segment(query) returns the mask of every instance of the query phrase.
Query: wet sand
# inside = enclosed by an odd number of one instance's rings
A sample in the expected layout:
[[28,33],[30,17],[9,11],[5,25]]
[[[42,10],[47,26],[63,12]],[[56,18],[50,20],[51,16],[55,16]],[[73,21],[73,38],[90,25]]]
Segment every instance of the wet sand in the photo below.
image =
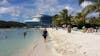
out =
[[31,55],[29,56],[53,56],[52,50],[50,46],[49,47],[49,43],[42,41],[45,40],[41,38],[39,42],[38,42],[36,46],[33,47],[33,50]]

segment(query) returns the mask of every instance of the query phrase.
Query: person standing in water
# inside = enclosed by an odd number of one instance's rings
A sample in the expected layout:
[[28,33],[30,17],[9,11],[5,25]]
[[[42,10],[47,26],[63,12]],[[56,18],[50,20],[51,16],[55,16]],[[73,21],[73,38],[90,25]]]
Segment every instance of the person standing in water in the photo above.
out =
[[48,35],[48,32],[46,28],[43,30],[43,34],[42,37],[43,35],[45,42]]
[[26,36],[27,32],[24,32],[24,39]]

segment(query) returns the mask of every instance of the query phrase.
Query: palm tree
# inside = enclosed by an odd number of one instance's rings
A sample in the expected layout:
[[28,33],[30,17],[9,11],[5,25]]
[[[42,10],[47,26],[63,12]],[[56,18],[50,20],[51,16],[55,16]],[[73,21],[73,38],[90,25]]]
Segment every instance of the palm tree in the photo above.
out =
[[89,13],[94,12],[99,12],[99,17],[100,15],[100,7],[99,9],[100,5],[100,4],[92,4],[94,5],[90,5],[86,7],[82,10],[82,15],[86,17]]
[[61,13],[60,11],[60,17],[65,24],[69,24],[70,22],[70,16],[68,14],[68,10],[67,9],[63,9]]
[[81,24],[85,24],[85,17],[84,19],[82,15],[80,14],[83,14],[79,12],[78,14],[77,12],[77,15],[73,17],[72,22],[73,20],[74,24],[78,25]]
[[79,0],[79,4],[83,3],[84,1],[88,1],[95,2],[91,5],[89,5],[84,8],[81,13],[81,16],[83,17],[81,17],[85,25],[86,21],[85,23],[86,19],[85,19],[88,14],[92,12],[99,12],[99,18],[100,16],[100,0]]
[[56,27],[57,26],[59,26],[65,24],[70,24],[72,22],[70,21],[71,15],[68,15],[68,10],[67,9],[63,9],[59,14],[57,14],[54,16],[53,17],[52,25]]
[[57,14],[53,16],[53,19],[52,24],[54,27],[58,26],[59,22],[58,20],[59,16],[58,14]]
[[67,19],[68,15],[68,11],[69,10],[65,9],[61,12],[60,13],[63,19]]
[[90,12],[99,12],[99,18],[100,16],[100,0],[79,0],[79,4],[80,4],[85,1],[89,1],[96,2],[94,3],[95,4],[89,5],[82,10],[82,16],[86,17]]

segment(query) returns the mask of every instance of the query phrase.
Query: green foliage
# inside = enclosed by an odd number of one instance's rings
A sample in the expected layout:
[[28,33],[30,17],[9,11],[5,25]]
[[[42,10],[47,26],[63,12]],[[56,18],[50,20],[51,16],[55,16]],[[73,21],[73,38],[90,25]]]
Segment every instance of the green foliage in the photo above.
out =
[[70,21],[71,15],[68,15],[68,11],[69,10],[66,9],[62,10],[58,15],[57,13],[54,17],[53,15],[53,20],[52,25],[55,26],[59,26],[63,24],[70,24]]
[[58,26],[64,24],[70,24],[74,26],[76,26],[81,29],[83,26],[89,27],[93,27],[99,25],[100,25],[100,17],[98,18],[93,17],[92,19],[90,18],[86,18],[87,15],[92,12],[99,12],[99,17],[100,15],[100,0],[94,0],[96,1],[88,0],[79,0],[79,4],[80,4],[85,1],[91,1],[95,3],[91,5],[89,5],[82,10],[83,11],[76,14],[76,15],[72,17],[71,15],[68,15],[68,10],[66,9],[63,10],[58,14],[53,17],[53,20],[52,25],[54,26]]
[[100,5],[99,3],[95,3],[97,4],[89,5],[82,10],[82,15],[86,17],[89,13],[94,12],[100,12],[100,7],[99,9]]
[[5,28],[18,27],[22,27],[26,26],[26,24],[18,22],[12,21],[4,21],[0,20],[0,28]]
[[80,4],[85,1],[90,1],[95,2],[91,5],[89,5],[85,7],[82,11],[82,16],[86,17],[89,13],[94,12],[99,12],[99,17],[100,15],[100,0],[79,0],[79,4]]
[[[81,26],[94,27],[92,26],[100,25],[100,0],[79,0],[79,4],[83,3],[84,1],[88,1],[95,2],[91,5],[89,5],[84,8],[81,13],[77,14],[74,18],[75,19],[73,19],[75,24],[79,26],[81,29]],[[94,17],[91,19],[88,18],[87,20],[86,16],[90,13],[92,12],[99,12],[99,18],[94,18]],[[81,20],[80,21],[80,19],[81,19]],[[84,21],[81,21],[82,20]],[[80,22],[81,22],[81,23],[80,24]]]

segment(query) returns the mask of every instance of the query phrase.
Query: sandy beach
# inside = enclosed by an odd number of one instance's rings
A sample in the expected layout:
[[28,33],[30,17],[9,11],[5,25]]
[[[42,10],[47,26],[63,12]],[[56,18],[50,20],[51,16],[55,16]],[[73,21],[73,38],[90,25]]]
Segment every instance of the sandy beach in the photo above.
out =
[[0,56],[100,56],[100,0],[0,0]]
[[33,53],[29,56],[53,56],[53,53],[51,47],[49,43],[44,43],[43,39],[44,41],[44,39],[41,38],[39,42],[37,43],[38,44],[33,47],[33,51],[30,53]]
[[49,28],[48,27],[49,36],[50,37],[48,37],[46,42],[44,42],[44,40],[41,36],[41,39],[36,43],[38,44],[34,46],[32,51],[29,56],[100,56],[100,42],[99,44],[100,40],[100,33],[83,33],[79,31],[72,31],[72,33],[67,33],[67,31],[62,29],[57,30]]

